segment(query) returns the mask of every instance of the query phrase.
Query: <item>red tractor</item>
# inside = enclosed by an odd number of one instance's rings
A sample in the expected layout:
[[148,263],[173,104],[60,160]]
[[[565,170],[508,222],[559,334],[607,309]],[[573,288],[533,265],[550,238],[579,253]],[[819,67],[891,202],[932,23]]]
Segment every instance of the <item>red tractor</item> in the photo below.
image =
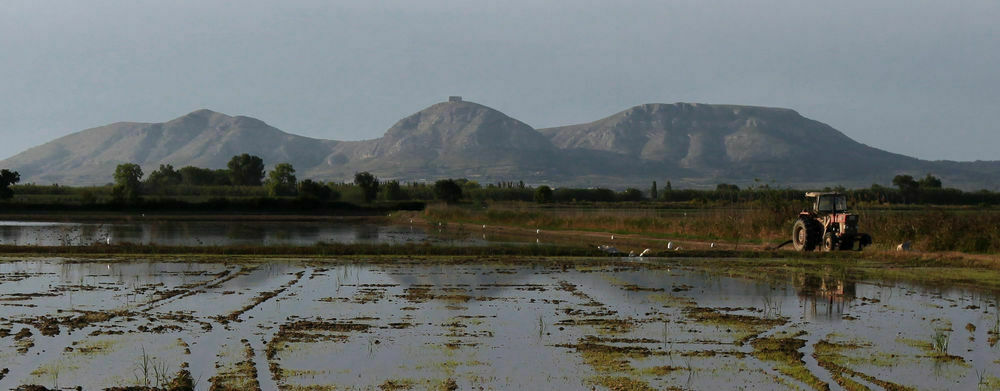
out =
[[870,235],[866,233],[859,233],[857,227],[859,215],[848,213],[846,196],[836,193],[807,192],[804,196],[814,199],[812,211],[803,210],[793,226],[792,240],[796,251],[813,251],[818,247],[825,251],[861,249],[873,243]]

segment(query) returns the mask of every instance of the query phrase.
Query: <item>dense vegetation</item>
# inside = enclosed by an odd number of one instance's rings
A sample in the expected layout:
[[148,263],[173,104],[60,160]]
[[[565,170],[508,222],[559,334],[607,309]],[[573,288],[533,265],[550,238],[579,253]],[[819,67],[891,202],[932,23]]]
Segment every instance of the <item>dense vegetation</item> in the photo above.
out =
[[[423,213],[429,221],[449,221],[500,226],[516,226],[530,229],[592,231],[642,235],[652,237],[695,240],[708,242],[745,243],[776,245],[791,238],[791,229],[799,212],[809,206],[802,202],[782,201],[777,203],[757,201],[743,201],[724,205],[688,209],[637,208],[607,207],[580,208],[542,207],[528,203],[511,203],[495,204],[486,209],[463,206],[430,205]],[[859,205],[851,210],[860,216],[860,229],[874,236],[874,249],[891,250],[898,244],[909,241],[915,249],[929,251],[959,251],[975,253],[1000,253],[1000,211],[993,209],[982,210],[956,207],[929,207],[914,209],[884,209]]]
[[20,181],[20,177],[19,173],[10,171],[6,169],[2,169],[4,170],[0,170],[0,200],[4,200],[12,198],[14,193],[10,187]]
[[[446,179],[431,183],[404,183],[381,180],[369,172],[359,172],[351,183],[298,180],[291,164],[279,163],[268,173],[261,158],[244,154],[235,157],[221,170],[163,165],[146,176],[137,164],[121,164],[114,173],[115,183],[103,186],[75,187],[52,185],[18,184],[19,174],[8,170],[0,170],[0,199],[6,212],[47,210],[113,211],[126,209],[157,210],[179,210],[204,213],[227,212],[280,212],[381,213],[387,210],[421,210],[429,200],[443,203],[426,210],[429,218],[552,229],[595,230],[683,238],[739,242],[769,243],[784,241],[799,210],[808,208],[802,190],[761,186],[742,187],[721,183],[714,190],[673,189],[668,180],[661,188],[654,181],[646,193],[634,187],[619,191],[603,188],[553,188],[545,185],[533,187],[520,182],[479,183],[465,179]],[[893,179],[894,188],[875,185],[865,189],[825,188],[847,194],[853,210],[861,216],[862,229],[874,235],[878,244],[888,246],[907,241],[924,250],[956,250],[972,252],[1000,252],[1000,213],[988,208],[1000,202],[1000,193],[986,191],[968,192],[943,187],[941,180],[931,175],[918,179],[902,174]]]
[[[299,181],[291,164],[278,162],[270,172],[265,172],[265,164],[261,158],[247,154],[233,156],[225,169],[208,169],[189,166],[177,169],[170,165],[162,165],[145,177],[141,166],[129,163],[119,165],[114,173],[114,184],[88,187],[44,186],[30,184],[18,185],[19,174],[5,169],[0,174],[0,199],[13,199],[14,204],[82,205],[110,204],[119,205],[136,205],[143,201],[198,203],[223,199],[233,203],[270,198],[280,199],[297,198],[317,207],[334,200],[355,204],[368,204],[378,201],[442,201],[452,204],[460,202],[519,201],[543,204],[590,204],[651,202],[665,204],[687,203],[703,205],[761,200],[767,202],[794,202],[802,199],[803,190],[771,187],[764,185],[743,188],[730,184],[720,184],[713,190],[673,189],[669,181],[660,189],[654,180],[647,192],[632,187],[619,191],[603,188],[554,188],[544,185],[533,187],[521,182],[505,182],[482,184],[466,179],[443,179],[432,184],[415,182],[404,184],[394,180],[385,181],[368,172],[358,172],[351,183]],[[943,187],[941,180],[930,175],[920,179],[900,174],[893,179],[894,188],[875,185],[866,189],[827,188],[845,193],[853,203],[890,205],[909,204],[957,205],[991,205],[1000,202],[1000,193],[987,191],[969,192]]]

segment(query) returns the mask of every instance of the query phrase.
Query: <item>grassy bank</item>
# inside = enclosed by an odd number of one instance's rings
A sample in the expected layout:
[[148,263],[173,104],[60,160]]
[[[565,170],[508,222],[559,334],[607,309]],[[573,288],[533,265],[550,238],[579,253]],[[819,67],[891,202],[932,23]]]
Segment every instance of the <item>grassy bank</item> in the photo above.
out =
[[[612,209],[606,210],[552,209],[535,207],[523,204],[494,204],[487,208],[476,208],[438,204],[430,206],[421,213],[429,221],[458,222],[519,227],[529,229],[591,231],[642,235],[652,237],[727,242],[762,243],[779,243],[787,240],[801,206],[793,203],[774,204],[770,206],[748,203],[724,207],[684,210],[637,209],[625,211]],[[860,229],[873,235],[876,249],[890,249],[905,241],[910,241],[914,248],[927,251],[958,251],[972,253],[1000,253],[1000,210],[974,210],[926,207],[918,210],[901,211],[876,209],[860,209],[855,211],[860,217]]]

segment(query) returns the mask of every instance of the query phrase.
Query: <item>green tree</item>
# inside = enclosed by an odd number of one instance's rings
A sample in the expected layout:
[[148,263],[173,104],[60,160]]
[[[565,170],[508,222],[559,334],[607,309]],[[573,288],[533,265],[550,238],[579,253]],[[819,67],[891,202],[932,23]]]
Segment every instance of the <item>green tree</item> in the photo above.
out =
[[298,186],[298,194],[301,199],[313,200],[323,202],[329,201],[332,197],[333,191],[330,187],[318,182],[308,179],[307,179],[300,182]]
[[466,178],[455,179],[455,181],[466,193],[483,188],[478,182],[470,180]]
[[385,183],[382,192],[386,200],[397,201],[408,200],[409,196],[405,190],[404,191],[397,180],[393,180]]
[[898,187],[902,191],[911,190],[915,189],[920,185],[914,179],[911,175],[898,175],[893,178],[892,183],[893,185]]
[[893,185],[898,187],[903,198],[903,202],[907,203],[916,201],[918,190],[919,192],[919,184],[911,175],[898,175],[893,178],[892,183]]
[[456,181],[451,179],[447,179],[443,180],[439,180],[435,182],[434,189],[435,198],[444,201],[449,204],[456,203],[462,198],[462,189]]
[[740,190],[738,186],[731,184],[721,183],[716,186],[716,191],[721,192],[737,192]]
[[145,181],[146,188],[150,191],[155,192],[162,192],[170,188],[175,187],[181,184],[183,180],[183,178],[180,172],[176,171],[172,165],[166,164],[168,165],[160,165],[158,169],[150,173]]
[[214,170],[190,166],[186,166],[177,171],[181,176],[183,185],[194,186],[227,186],[231,185],[229,171],[225,169]]
[[615,202],[617,194],[611,189],[603,188],[596,188],[592,192],[588,191],[592,195],[588,198],[581,198],[581,200],[586,200],[600,202]]
[[295,170],[291,164],[287,163],[280,163],[275,166],[273,170],[268,173],[268,178],[266,183],[269,193],[272,197],[279,196],[292,196],[297,194],[297,179],[294,174]]
[[259,157],[243,153],[245,154],[234,156],[227,165],[229,171],[230,181],[232,185],[239,186],[261,186],[264,175],[264,165],[263,160]]
[[650,191],[650,197],[653,201],[654,200],[658,199],[658,195],[657,182],[653,180],[652,185]]
[[537,203],[551,203],[553,200],[553,191],[550,187],[546,185],[542,185],[537,188],[534,193],[534,201]]
[[10,171],[6,169],[2,169],[0,172],[0,200],[5,200],[13,198],[13,191],[10,187],[20,181],[20,174],[15,171]]
[[640,190],[633,188],[628,188],[619,195],[619,199],[622,201],[642,201],[642,194]]
[[375,199],[379,190],[379,182],[377,177],[366,171],[364,172],[355,173],[354,183],[361,188],[364,200],[367,203]]
[[920,179],[917,183],[919,188],[924,189],[938,189],[942,188],[942,182],[939,178],[935,177],[928,173],[925,178]]
[[141,182],[143,174],[141,167],[138,164],[128,163],[118,165],[114,174],[115,183],[112,191],[114,199],[118,202],[128,202],[133,203],[140,200]]

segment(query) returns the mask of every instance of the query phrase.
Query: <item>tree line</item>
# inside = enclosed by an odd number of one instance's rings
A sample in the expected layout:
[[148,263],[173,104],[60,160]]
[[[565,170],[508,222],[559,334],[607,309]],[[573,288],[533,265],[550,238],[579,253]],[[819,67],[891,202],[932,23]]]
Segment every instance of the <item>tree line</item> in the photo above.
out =
[[[720,183],[713,190],[674,189],[668,180],[661,188],[654,180],[646,192],[633,187],[618,191],[606,188],[575,188],[526,185],[522,180],[482,184],[464,178],[439,180],[433,183],[412,182],[404,184],[397,180],[383,180],[368,172],[356,172],[353,182],[324,182],[297,178],[295,168],[289,163],[278,163],[268,172],[262,158],[248,154],[232,156],[224,169],[212,169],[189,166],[177,169],[167,163],[146,175],[138,164],[128,163],[117,165],[109,191],[112,202],[120,204],[136,204],[145,196],[164,198],[187,196],[209,196],[213,198],[294,198],[317,205],[333,201],[367,204],[378,201],[428,201],[435,200],[451,203],[461,202],[510,201],[533,202],[541,204],[561,203],[669,202],[686,203],[725,203],[751,201],[776,202],[798,202],[803,200],[803,190],[756,185],[742,188],[734,184]],[[874,185],[866,189],[827,188],[822,190],[843,192],[854,202],[897,204],[979,205],[1000,203],[1000,193],[986,191],[968,192],[943,187],[940,179],[929,174],[918,179],[908,175],[897,175],[892,181],[894,187]],[[27,194],[65,194],[68,187],[24,185],[17,186],[21,176],[16,172],[4,169],[0,173],[0,199],[11,199],[15,188]],[[95,193],[104,190],[98,187],[80,191],[81,203],[96,203]]]

